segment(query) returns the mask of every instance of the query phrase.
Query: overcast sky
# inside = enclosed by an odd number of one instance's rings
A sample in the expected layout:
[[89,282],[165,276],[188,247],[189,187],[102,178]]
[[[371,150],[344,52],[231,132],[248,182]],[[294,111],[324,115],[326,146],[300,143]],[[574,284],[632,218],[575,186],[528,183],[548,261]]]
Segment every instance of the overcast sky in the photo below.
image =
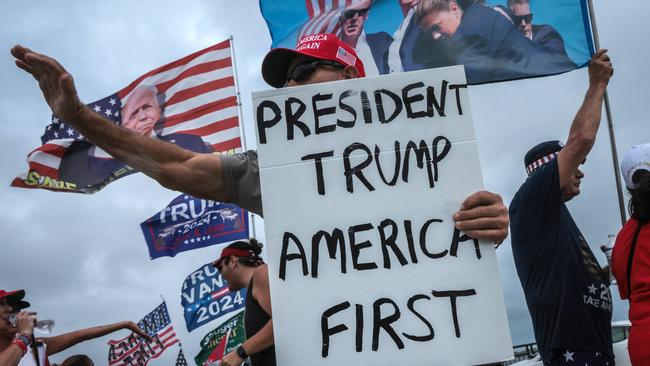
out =
[[[1,230],[4,234],[0,257],[0,289],[26,288],[29,300],[41,316],[56,319],[55,333],[127,319],[136,321],[160,303],[160,294],[167,299],[170,312],[188,359],[196,355],[200,338],[215,326],[207,325],[187,335],[181,315],[180,290],[184,276],[213,259],[220,251],[211,247],[151,262],[138,224],[162,208],[176,195],[141,174],[126,177],[92,196],[10,188],[12,178],[26,169],[25,156],[40,144],[40,137],[51,115],[33,79],[15,67],[9,49],[16,42],[57,58],[74,76],[81,97],[86,103],[109,95],[149,70],[226,39],[230,34],[235,37],[236,59],[243,104],[243,120],[249,145],[254,141],[250,92],[268,89],[259,74],[260,63],[271,42],[256,1],[205,1],[177,2],[157,0],[97,2],[80,0],[63,2],[7,0],[0,3],[0,85],[0,120],[4,127],[0,140],[2,151],[0,176]],[[560,76],[472,87],[470,93],[486,188],[501,193],[507,203],[524,179],[523,154],[532,144],[549,139],[565,139],[572,119],[587,89],[587,72],[583,69]],[[616,71],[609,89],[620,156],[633,144],[650,141],[646,109],[650,79],[646,66],[650,56],[646,41],[650,34],[645,25],[650,3],[646,0],[594,0],[602,44],[609,49]],[[607,130],[603,122],[596,145],[586,163],[582,194],[568,206],[601,263],[605,260],[598,249],[610,233],[616,233],[620,227]],[[509,240],[498,251],[501,278],[507,305],[513,343],[533,342],[532,328],[514,266]],[[88,353],[98,365],[107,362],[107,340],[126,336],[125,332],[86,343],[52,358],[61,362],[67,354]],[[177,354],[174,349],[150,365],[170,365]],[[615,302],[615,319],[625,319],[627,310],[623,301]]]

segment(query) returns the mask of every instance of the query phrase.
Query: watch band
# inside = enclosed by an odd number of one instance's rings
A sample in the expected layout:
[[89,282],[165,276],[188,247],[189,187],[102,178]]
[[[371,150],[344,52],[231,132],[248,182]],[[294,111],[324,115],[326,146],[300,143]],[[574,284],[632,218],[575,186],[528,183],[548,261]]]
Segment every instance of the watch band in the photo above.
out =
[[32,337],[26,334],[22,333],[17,333],[14,338],[14,340],[18,340],[20,341],[28,347],[32,342]]
[[236,350],[237,355],[241,358],[244,359],[245,359],[249,356],[248,355],[246,351],[243,346],[244,345],[240,345]]

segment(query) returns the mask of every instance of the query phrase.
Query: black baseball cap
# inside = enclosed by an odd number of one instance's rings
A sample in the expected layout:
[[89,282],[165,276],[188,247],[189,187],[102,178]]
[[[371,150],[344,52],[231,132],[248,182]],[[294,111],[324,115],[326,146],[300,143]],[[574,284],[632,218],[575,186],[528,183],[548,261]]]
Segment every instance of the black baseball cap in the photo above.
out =
[[538,144],[529,150],[524,157],[524,165],[528,174],[532,174],[536,169],[549,162],[556,157],[559,152],[563,147],[563,144],[557,140],[552,140],[550,141],[546,141]]

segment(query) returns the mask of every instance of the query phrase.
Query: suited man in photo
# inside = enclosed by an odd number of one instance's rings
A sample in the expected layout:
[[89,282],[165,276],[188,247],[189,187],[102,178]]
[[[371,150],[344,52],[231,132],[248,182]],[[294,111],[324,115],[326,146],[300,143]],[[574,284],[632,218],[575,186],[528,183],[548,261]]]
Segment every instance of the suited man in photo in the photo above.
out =
[[523,36],[511,21],[492,8],[475,3],[464,9],[454,0],[421,0],[415,15],[416,20],[420,26],[432,39],[445,42],[448,46],[456,64],[465,65],[468,83],[474,84],[561,73],[574,69],[576,65],[562,57],[558,57],[535,46],[531,40]]
[[556,29],[549,25],[545,24],[540,24],[536,25],[532,24],[533,16],[530,7],[530,0],[508,0],[508,7],[512,15],[512,19],[514,23],[518,28],[521,34],[546,51],[555,55],[566,59],[567,61],[572,62],[569,58],[566,51],[564,41],[562,37]]
[[[164,126],[164,121],[162,104],[163,96],[159,94],[156,88],[151,86],[141,86],[134,89],[121,110],[121,125],[142,135],[162,140],[196,152],[212,152],[211,146],[206,144],[199,136],[187,134],[174,133],[166,135],[160,135]],[[113,158],[90,142],[76,140],[68,147],[65,154],[62,158],[59,168],[59,177],[61,181],[77,184],[77,190],[92,192],[99,189],[111,179],[121,177],[135,172],[132,168]]]
[[388,73],[387,60],[387,56],[388,48],[392,41],[391,36],[385,32],[381,32],[370,34],[365,34],[364,27],[368,18],[372,2],[371,0],[358,0],[342,9],[339,16],[340,35],[340,39],[347,44],[354,48],[358,55],[364,63],[366,75],[369,76]]

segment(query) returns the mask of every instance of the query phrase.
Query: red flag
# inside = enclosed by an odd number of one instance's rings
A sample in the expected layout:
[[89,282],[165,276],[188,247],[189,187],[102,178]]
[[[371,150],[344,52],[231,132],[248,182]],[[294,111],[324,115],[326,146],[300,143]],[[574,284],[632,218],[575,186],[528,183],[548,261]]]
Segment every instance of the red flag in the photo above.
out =
[[214,362],[221,360],[223,358],[229,338],[232,329],[229,329],[225,336],[223,338],[217,345],[213,351],[208,357],[206,361],[204,362],[203,366],[210,366]]

